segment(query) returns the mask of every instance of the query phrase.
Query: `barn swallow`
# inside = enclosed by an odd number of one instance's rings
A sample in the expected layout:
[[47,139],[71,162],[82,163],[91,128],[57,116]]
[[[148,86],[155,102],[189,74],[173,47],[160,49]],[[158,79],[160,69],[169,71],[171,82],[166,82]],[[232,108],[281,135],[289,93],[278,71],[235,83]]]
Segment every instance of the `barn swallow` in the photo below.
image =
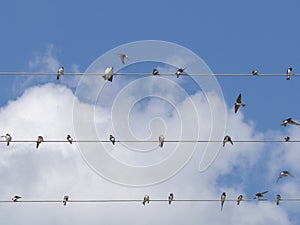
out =
[[170,193],[168,199],[170,205],[171,203],[174,199],[174,197],[173,193]]
[[283,120],[281,124],[281,126],[287,127],[286,126],[288,125],[286,124],[295,125],[300,125],[300,124],[292,120],[292,118],[288,118],[284,120]]
[[153,74],[154,75],[158,75],[159,73],[160,72],[156,69],[153,69],[152,75]]
[[289,136],[285,136],[287,137],[284,137],[284,139],[286,142],[290,141],[290,137]]
[[110,135],[109,139],[112,143],[114,146],[115,142],[115,137],[112,135]]
[[107,67],[103,76],[101,76],[105,79],[103,80],[107,80],[111,82],[112,82],[113,78],[113,67],[108,67],[108,69]]
[[239,195],[237,201],[237,205],[239,205],[242,200],[243,202],[243,195]]
[[164,135],[160,135],[159,138],[159,147],[163,147],[164,141],[165,137],[164,139]]
[[127,59],[128,61],[129,57],[125,54],[121,53],[117,55],[120,57],[122,64],[125,64],[125,59]]
[[286,72],[286,77],[287,75],[286,80],[290,80],[290,76],[292,75],[292,67],[289,67]]
[[255,197],[252,199],[258,199],[258,200],[262,198],[264,194],[268,193],[268,191],[263,191],[265,192],[257,193],[256,193]]
[[284,177],[289,176],[294,178],[294,176],[288,171],[281,171],[276,182],[277,184],[279,180]]
[[253,70],[252,73],[252,75],[258,75],[258,71],[257,70]]
[[7,145],[8,147],[12,139],[11,135],[7,133],[6,135],[1,136],[1,137],[6,139]]
[[36,148],[38,149],[39,146],[44,140],[42,136],[38,136],[38,138],[36,142]]
[[241,92],[236,100],[235,105],[235,113],[237,113],[240,106],[245,107],[243,106],[247,106],[246,105],[242,103],[242,99]]
[[12,199],[13,202],[17,202],[20,198],[23,198],[21,197],[16,195],[16,197],[15,195]]
[[64,71],[64,67],[60,67],[57,72],[57,80],[59,80],[60,76],[63,75]]
[[179,68],[176,73],[177,77],[178,79],[179,77],[183,72],[186,68]]
[[144,206],[147,202],[149,205],[150,199],[148,195],[145,195],[142,203],[143,203]]
[[233,142],[230,136],[226,135],[223,140],[223,148],[227,142],[230,142],[233,146]]
[[69,135],[67,135],[66,139],[68,140],[71,145],[73,141],[73,138]]
[[223,206],[226,198],[226,194],[224,191],[221,196],[221,212],[223,208]]
[[279,205],[280,199],[281,201],[281,197],[278,193],[276,196],[276,205]]
[[69,196],[65,195],[63,199],[63,205],[66,206],[66,205],[69,200]]

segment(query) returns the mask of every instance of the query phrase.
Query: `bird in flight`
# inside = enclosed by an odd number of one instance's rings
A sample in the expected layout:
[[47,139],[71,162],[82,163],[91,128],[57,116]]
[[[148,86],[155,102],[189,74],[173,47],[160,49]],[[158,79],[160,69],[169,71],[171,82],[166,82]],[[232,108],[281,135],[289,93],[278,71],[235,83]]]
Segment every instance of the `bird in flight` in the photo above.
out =
[[286,124],[295,125],[300,125],[300,124],[292,120],[292,118],[288,118],[284,120],[283,120],[281,124],[281,126],[287,127],[286,126],[288,125]]
[[66,139],[68,140],[71,145],[73,141],[73,138],[70,136],[72,135],[67,135]]
[[294,174],[293,176],[289,171],[281,171],[277,179],[276,183],[278,183],[279,180],[284,177],[289,176],[294,178]]
[[253,70],[252,73],[252,75],[258,75],[258,71],[257,70]]
[[153,69],[152,75],[153,74],[154,75],[158,75],[159,73],[160,72],[156,69]]
[[122,64],[125,64],[125,59],[127,59],[128,61],[129,57],[125,54],[122,53],[118,54],[118,55],[121,60]]
[[169,204],[172,204],[170,203],[174,200],[174,196],[173,193],[170,193],[168,199]]
[[57,80],[59,80],[60,76],[63,75],[64,71],[64,67],[60,67],[57,72]]
[[289,67],[286,72],[286,77],[287,75],[286,80],[290,80],[290,76],[292,75],[292,67]]
[[145,195],[142,203],[143,203],[144,206],[147,202],[149,205],[150,199],[148,195]]
[[223,206],[226,198],[226,194],[224,191],[221,196],[221,212],[223,208]]
[[235,113],[237,113],[239,108],[241,107],[239,106],[245,107],[243,106],[247,106],[246,105],[242,103],[242,97],[241,92],[236,100],[235,104],[235,108],[233,109],[235,109]]
[[238,206],[243,199],[243,195],[239,195],[237,199],[237,204]]
[[65,207],[67,203],[69,200],[69,196],[67,195],[65,195],[63,199],[63,204]]
[[164,141],[165,137],[164,139],[164,135],[161,134],[159,137],[159,147],[163,147]]
[[16,195],[16,197],[15,195],[12,199],[13,202],[17,202],[20,198],[23,198],[21,197]]
[[178,79],[179,77],[183,72],[186,68],[179,68],[176,73],[177,77]]
[[6,139],[7,145],[8,147],[12,139],[11,135],[7,133],[6,135],[1,136],[1,137]]
[[279,203],[281,199],[281,195],[277,194],[276,197],[276,205],[279,205]]
[[112,82],[113,78],[113,67],[108,67],[108,69],[107,67],[103,76],[101,76],[105,79],[103,80],[107,80],[111,82]]
[[264,194],[268,193],[268,191],[263,191],[265,192],[256,193],[255,197],[252,199],[258,199],[258,200],[262,198]]
[[42,136],[38,136],[38,138],[36,142],[36,148],[38,149],[39,146],[44,140]]
[[223,140],[223,148],[227,142],[230,142],[233,146],[233,142],[230,136],[226,135]]
[[109,139],[112,143],[114,146],[115,142],[115,137],[112,135],[110,135]]

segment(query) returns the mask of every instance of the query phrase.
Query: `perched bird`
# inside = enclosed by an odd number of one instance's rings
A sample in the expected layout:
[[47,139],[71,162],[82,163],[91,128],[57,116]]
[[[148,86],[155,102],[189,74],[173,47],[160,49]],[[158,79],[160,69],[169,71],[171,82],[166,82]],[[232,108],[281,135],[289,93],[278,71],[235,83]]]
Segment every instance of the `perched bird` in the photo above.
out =
[[246,106],[246,105],[242,103],[242,99],[241,92],[236,100],[235,105],[235,113],[237,113],[240,106],[244,106],[242,107]]
[[71,145],[73,141],[73,138],[69,135],[67,135],[66,139],[68,140]]
[[223,140],[223,148],[227,142],[230,142],[233,146],[233,142],[230,136],[226,135]]
[[237,204],[238,206],[243,199],[243,195],[239,195],[237,200]]
[[292,118],[288,118],[282,121],[284,122],[281,123],[281,127],[282,126],[286,127],[288,125],[286,124],[295,125],[300,125],[300,124],[292,120]]
[[156,69],[153,69],[152,75],[153,74],[154,75],[158,75],[159,73],[160,72]]
[[224,191],[221,196],[221,212],[223,208],[223,206],[226,198],[226,194]]
[[106,67],[105,73],[102,77],[105,79],[103,80],[107,80],[111,82],[112,82],[113,78],[113,67],[108,67],[107,69]]
[[258,71],[257,70],[253,70],[252,73],[252,75],[258,75]]
[[7,133],[6,135],[1,136],[1,137],[6,139],[7,145],[8,147],[10,143],[10,142],[12,139],[11,135]]
[[145,195],[142,203],[143,203],[144,206],[147,202],[149,205],[150,199],[148,195]]
[[69,196],[65,195],[63,199],[63,204],[65,207],[69,199]]
[[281,171],[276,182],[277,184],[279,180],[284,177],[289,176],[294,178],[294,176],[288,171]]
[[289,136],[285,136],[287,137],[284,137],[284,139],[286,142],[290,141],[290,137]]
[[256,194],[254,198],[252,199],[258,199],[258,200],[262,198],[264,194],[268,193],[268,191],[264,191],[266,192],[256,193]]
[[281,195],[277,194],[276,197],[276,205],[279,205],[279,203],[281,199]]
[[12,199],[13,202],[17,202],[20,198],[23,198],[21,197],[16,195],[16,197],[15,195]]
[[183,72],[186,68],[179,68],[176,73],[177,77],[178,79],[179,77]]
[[159,147],[163,147],[164,141],[165,137],[164,139],[164,135],[161,134],[159,137]]
[[117,55],[120,57],[122,64],[125,64],[125,59],[127,59],[128,61],[129,57],[125,54],[121,53]]
[[170,193],[168,199],[170,205],[171,203],[174,199],[174,197],[173,193]]
[[38,138],[36,142],[36,148],[38,149],[39,146],[44,140],[42,136],[38,136]]
[[60,67],[57,72],[57,80],[59,80],[60,76],[63,75],[64,71],[64,67]]
[[292,67],[289,67],[286,72],[286,77],[287,75],[286,80],[290,80],[290,76],[292,75]]
[[109,139],[112,143],[114,146],[115,142],[115,137],[112,135],[110,135]]

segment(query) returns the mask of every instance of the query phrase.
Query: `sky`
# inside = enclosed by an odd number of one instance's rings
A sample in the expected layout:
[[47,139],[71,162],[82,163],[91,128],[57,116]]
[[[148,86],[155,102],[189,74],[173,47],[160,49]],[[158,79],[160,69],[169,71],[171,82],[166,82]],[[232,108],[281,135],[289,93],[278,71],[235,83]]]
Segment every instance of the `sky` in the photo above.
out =
[[[223,148],[220,143],[209,145],[205,143],[165,143],[164,148],[158,148],[158,143],[149,142],[137,143],[91,143],[73,144],[44,142],[37,151],[34,143],[12,143],[8,147],[2,141],[0,155],[0,200],[9,200],[15,195],[20,195],[25,200],[62,200],[64,195],[70,195],[70,200],[91,199],[141,199],[141,202],[124,203],[70,203],[65,207],[60,203],[0,203],[0,214],[6,224],[100,224],[151,224],[155,223],[176,224],[188,223],[193,224],[299,224],[299,202],[282,201],[277,207],[274,201],[247,201],[238,206],[233,202],[225,202],[222,212],[219,202],[174,202],[170,205],[166,202],[152,202],[144,207],[141,203],[145,193],[152,199],[166,199],[171,191],[176,199],[220,199],[222,192],[226,192],[228,199],[235,199],[242,193],[246,199],[252,199],[256,193],[269,190],[265,197],[273,200],[278,193],[284,198],[300,198],[300,173],[298,143],[240,143],[228,144]],[[0,9],[0,22],[2,30],[0,46],[0,71],[39,72],[55,73],[60,66],[64,66],[65,73],[94,72],[103,73],[106,67],[113,66],[117,73],[150,73],[155,66],[163,73],[174,73],[178,67],[187,67],[186,73],[206,72],[214,74],[247,74],[256,69],[263,74],[283,74],[290,65],[298,75],[297,64],[300,60],[298,44],[300,33],[298,14],[300,3],[295,0],[269,2],[265,1],[168,1],[56,1],[26,1],[14,0],[2,2]],[[300,134],[300,127],[294,126],[281,127],[280,122],[289,117],[300,122],[298,99],[299,78],[295,76],[289,82],[283,77],[221,77],[201,79],[183,77],[127,77],[115,76],[112,83],[105,81],[101,77],[81,76],[62,76],[58,82],[55,76],[30,76],[0,75],[0,135],[10,133],[14,140],[36,140],[38,135],[43,135],[46,140],[65,140],[67,133],[77,140],[108,139],[109,134],[114,134],[117,139],[157,140],[162,132],[167,140],[222,139],[225,134],[236,140],[282,140],[286,135],[295,141]],[[245,105],[235,115],[233,109],[235,100],[241,92]],[[281,170],[289,170],[295,177],[284,178],[275,184]],[[121,50],[130,57],[123,66],[117,55]],[[207,155],[213,159],[205,170],[200,166]],[[156,40],[160,48],[146,40]]]

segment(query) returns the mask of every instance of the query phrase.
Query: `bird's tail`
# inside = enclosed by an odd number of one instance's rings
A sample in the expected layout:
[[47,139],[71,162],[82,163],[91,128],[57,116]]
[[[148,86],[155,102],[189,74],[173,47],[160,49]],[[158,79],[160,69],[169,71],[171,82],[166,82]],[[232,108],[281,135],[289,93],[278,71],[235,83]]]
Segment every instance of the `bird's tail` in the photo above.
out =
[[240,104],[244,107],[247,105],[245,104]]

